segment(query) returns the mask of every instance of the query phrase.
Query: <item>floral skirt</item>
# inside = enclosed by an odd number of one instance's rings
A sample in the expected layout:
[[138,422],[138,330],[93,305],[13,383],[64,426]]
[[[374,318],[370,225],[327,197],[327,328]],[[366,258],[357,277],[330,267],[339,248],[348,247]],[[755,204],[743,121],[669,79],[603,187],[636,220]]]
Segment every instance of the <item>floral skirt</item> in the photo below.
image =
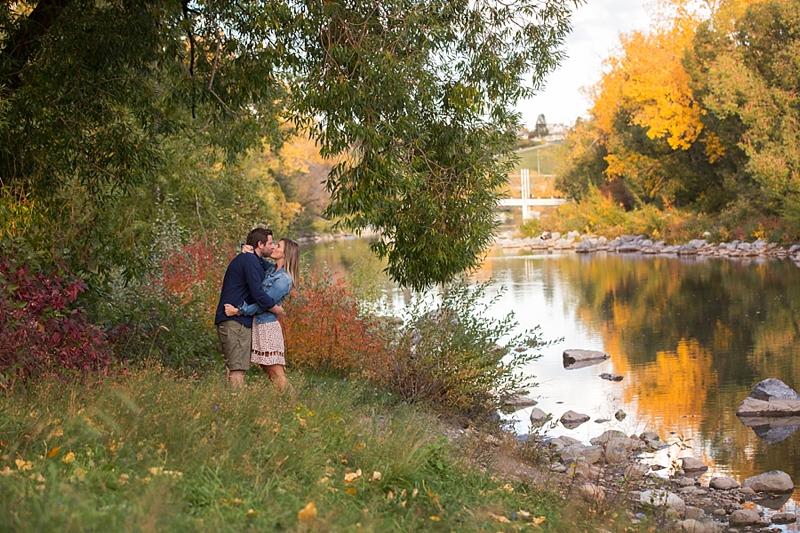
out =
[[270,322],[257,324],[253,323],[252,334],[251,362],[260,365],[281,365],[285,366],[284,349],[284,340],[281,327],[279,322]]

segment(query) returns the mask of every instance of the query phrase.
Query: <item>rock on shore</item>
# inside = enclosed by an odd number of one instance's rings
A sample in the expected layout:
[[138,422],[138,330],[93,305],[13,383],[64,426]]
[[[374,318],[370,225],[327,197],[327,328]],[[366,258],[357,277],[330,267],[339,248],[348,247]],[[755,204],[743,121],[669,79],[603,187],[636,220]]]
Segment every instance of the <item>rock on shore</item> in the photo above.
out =
[[742,258],[774,257],[779,258],[789,257],[800,266],[800,245],[795,244],[788,248],[760,239],[750,242],[736,240],[729,242],[717,243],[709,242],[705,239],[695,239],[681,245],[667,245],[663,240],[655,242],[643,235],[623,235],[610,240],[605,237],[590,234],[582,235],[576,231],[572,231],[563,236],[557,232],[535,238],[513,238],[509,232],[499,236],[496,241],[497,245],[505,249],[523,249],[535,252],[549,252],[572,251],[579,253],[609,252],[614,253],[637,253],[651,255],[704,256]]

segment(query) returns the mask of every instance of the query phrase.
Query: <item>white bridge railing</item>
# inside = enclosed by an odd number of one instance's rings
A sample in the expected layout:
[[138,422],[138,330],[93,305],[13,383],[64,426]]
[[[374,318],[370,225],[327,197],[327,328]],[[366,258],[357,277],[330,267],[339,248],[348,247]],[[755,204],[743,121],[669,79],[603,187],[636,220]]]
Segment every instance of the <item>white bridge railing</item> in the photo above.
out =
[[499,201],[498,205],[504,207],[522,207],[522,213],[523,219],[528,219],[535,215],[529,207],[542,206],[557,206],[570,201],[566,198],[558,198],[552,197],[546,198],[530,196],[530,173],[528,169],[520,169],[520,184],[521,198],[507,198]]

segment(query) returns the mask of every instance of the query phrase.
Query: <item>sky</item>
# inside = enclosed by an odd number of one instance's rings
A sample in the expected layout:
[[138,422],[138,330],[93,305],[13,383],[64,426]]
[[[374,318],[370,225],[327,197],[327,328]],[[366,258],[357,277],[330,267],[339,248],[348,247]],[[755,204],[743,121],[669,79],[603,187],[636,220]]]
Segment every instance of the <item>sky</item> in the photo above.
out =
[[586,117],[590,103],[580,91],[581,87],[588,87],[600,80],[604,61],[619,44],[619,34],[648,28],[649,18],[644,8],[645,0],[587,0],[573,14],[573,30],[566,38],[564,47],[567,57],[558,69],[547,77],[544,89],[533,98],[519,103],[517,109],[522,115],[522,122],[530,129],[534,128],[538,114],[544,114],[548,123],[572,125],[579,116]]

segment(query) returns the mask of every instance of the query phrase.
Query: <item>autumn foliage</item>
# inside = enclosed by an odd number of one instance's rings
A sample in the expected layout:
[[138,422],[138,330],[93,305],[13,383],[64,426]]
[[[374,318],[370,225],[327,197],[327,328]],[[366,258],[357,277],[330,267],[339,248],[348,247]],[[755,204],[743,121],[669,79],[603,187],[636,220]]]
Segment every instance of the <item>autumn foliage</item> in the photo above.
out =
[[304,273],[302,284],[294,288],[290,298],[284,304],[287,316],[283,321],[288,365],[322,372],[345,373],[362,368],[365,362],[373,365],[385,356],[386,349],[380,320],[374,317],[360,315],[357,300],[345,279],[334,279],[329,270],[315,269]]
[[[602,79],[589,91],[592,101],[589,121],[577,124],[566,144],[565,163],[559,175],[559,187],[581,202],[594,186],[628,211],[650,205],[665,210],[676,207],[715,216],[720,235],[732,234],[755,219],[783,218],[793,226],[782,232],[788,240],[800,230],[800,157],[798,153],[798,72],[796,60],[800,44],[799,0],[725,0],[711,4],[690,3],[683,0],[661,0],[655,4],[650,29],[622,35],[619,49],[607,60]],[[753,232],[744,238],[757,238]]]
[[48,373],[63,375],[70,370],[85,372],[107,370],[112,364],[112,345],[102,328],[89,322],[84,312],[74,306],[80,292],[86,291],[86,285],[66,272],[54,268],[46,271],[36,269],[14,256],[15,248],[10,245],[0,256],[0,381],[2,388],[13,387],[18,380],[27,381],[30,377]]

